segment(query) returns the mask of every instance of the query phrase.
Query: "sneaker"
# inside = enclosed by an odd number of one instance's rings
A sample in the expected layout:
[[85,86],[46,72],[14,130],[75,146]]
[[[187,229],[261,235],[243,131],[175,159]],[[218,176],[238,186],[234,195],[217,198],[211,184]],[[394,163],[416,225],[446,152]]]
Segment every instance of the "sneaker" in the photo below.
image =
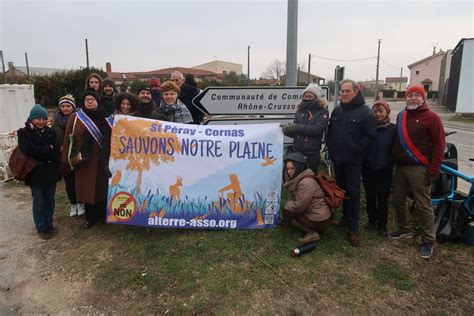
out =
[[411,237],[413,235],[411,231],[408,231],[400,229],[399,230],[395,232],[391,232],[389,233],[389,237],[392,239],[398,239]]
[[82,203],[78,203],[77,205],[76,203],[77,209],[77,216],[81,216],[85,214],[85,205]]
[[420,252],[420,256],[425,259],[427,259],[431,257],[433,253],[433,250],[434,248],[432,243],[424,243],[421,245]]
[[304,237],[300,238],[298,238],[298,241],[302,243],[306,243],[319,240],[320,238],[318,232],[308,232]]
[[52,236],[49,231],[39,231],[38,234],[39,237],[44,240],[47,240],[52,238]]
[[70,207],[70,212],[69,216],[72,217],[76,216],[78,215],[78,211],[77,204],[72,204]]
[[361,244],[360,243],[361,238],[359,233],[357,232],[350,232],[349,235],[349,241],[352,246],[357,247]]

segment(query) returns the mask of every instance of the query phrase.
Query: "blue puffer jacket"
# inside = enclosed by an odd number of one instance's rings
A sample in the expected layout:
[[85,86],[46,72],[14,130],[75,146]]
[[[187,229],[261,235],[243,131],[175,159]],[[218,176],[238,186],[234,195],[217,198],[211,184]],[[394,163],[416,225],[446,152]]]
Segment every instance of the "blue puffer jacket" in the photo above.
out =
[[294,123],[296,126],[296,133],[291,137],[294,137],[294,151],[299,152],[310,156],[319,154],[321,148],[322,138],[328,123],[329,113],[327,109],[320,107],[319,103],[306,110],[300,107],[295,114]]
[[337,164],[341,164],[362,165],[366,154],[372,142],[376,141],[377,127],[373,113],[367,105],[363,97],[359,92],[350,103],[335,107],[331,115],[328,130],[328,136],[327,145],[332,161]]
[[395,135],[396,131],[395,124],[391,123],[385,127],[381,127],[377,128],[377,139],[370,147],[364,163],[364,167],[374,171],[385,170],[393,168],[392,149],[394,143]]

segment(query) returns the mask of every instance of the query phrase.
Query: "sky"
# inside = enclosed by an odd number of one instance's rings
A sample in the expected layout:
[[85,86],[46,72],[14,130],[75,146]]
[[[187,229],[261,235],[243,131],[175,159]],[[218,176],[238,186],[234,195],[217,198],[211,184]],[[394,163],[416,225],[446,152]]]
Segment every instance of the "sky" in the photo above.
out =
[[[274,59],[286,60],[287,20],[287,0],[262,1],[109,1],[105,0],[87,1],[46,1],[0,0],[0,48],[4,53],[5,64],[12,62],[18,66],[24,66],[27,51],[30,67],[74,69],[86,66],[85,39],[88,38],[90,65],[105,69],[105,63],[110,61],[114,72],[148,71],[171,67],[191,67],[217,59],[242,64],[243,72],[247,74],[247,47],[250,46],[250,78],[259,78]],[[431,55],[435,45],[436,51],[452,49],[461,39],[474,37],[474,1],[326,1],[320,0],[308,1],[298,0],[298,63],[307,72],[309,54],[312,54],[311,73],[329,79],[334,77],[334,68],[338,65],[345,67],[345,77],[357,80],[370,80],[375,78],[378,39],[381,39],[379,78],[400,76],[401,66],[405,77],[409,74],[407,65]]]

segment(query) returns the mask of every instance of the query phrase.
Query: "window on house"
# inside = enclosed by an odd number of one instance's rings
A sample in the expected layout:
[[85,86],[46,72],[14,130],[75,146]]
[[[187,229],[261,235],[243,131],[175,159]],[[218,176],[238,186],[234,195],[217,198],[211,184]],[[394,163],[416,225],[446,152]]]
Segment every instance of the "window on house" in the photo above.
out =
[[125,79],[127,78],[125,73],[122,73],[122,78]]
[[420,71],[416,71],[416,75],[418,75]]

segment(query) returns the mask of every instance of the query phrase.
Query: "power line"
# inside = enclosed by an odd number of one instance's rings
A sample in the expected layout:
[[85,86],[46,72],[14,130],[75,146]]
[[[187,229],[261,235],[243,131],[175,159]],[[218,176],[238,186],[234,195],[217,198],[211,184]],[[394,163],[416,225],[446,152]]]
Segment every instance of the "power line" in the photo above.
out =
[[393,68],[398,70],[398,69],[402,68],[400,67],[394,66],[389,63],[386,61],[381,57],[379,58],[387,65]]
[[335,61],[353,62],[358,61],[362,61],[366,60],[375,59],[376,57],[377,56],[372,57],[357,59],[337,59],[325,57],[313,54],[310,55],[323,59]]

